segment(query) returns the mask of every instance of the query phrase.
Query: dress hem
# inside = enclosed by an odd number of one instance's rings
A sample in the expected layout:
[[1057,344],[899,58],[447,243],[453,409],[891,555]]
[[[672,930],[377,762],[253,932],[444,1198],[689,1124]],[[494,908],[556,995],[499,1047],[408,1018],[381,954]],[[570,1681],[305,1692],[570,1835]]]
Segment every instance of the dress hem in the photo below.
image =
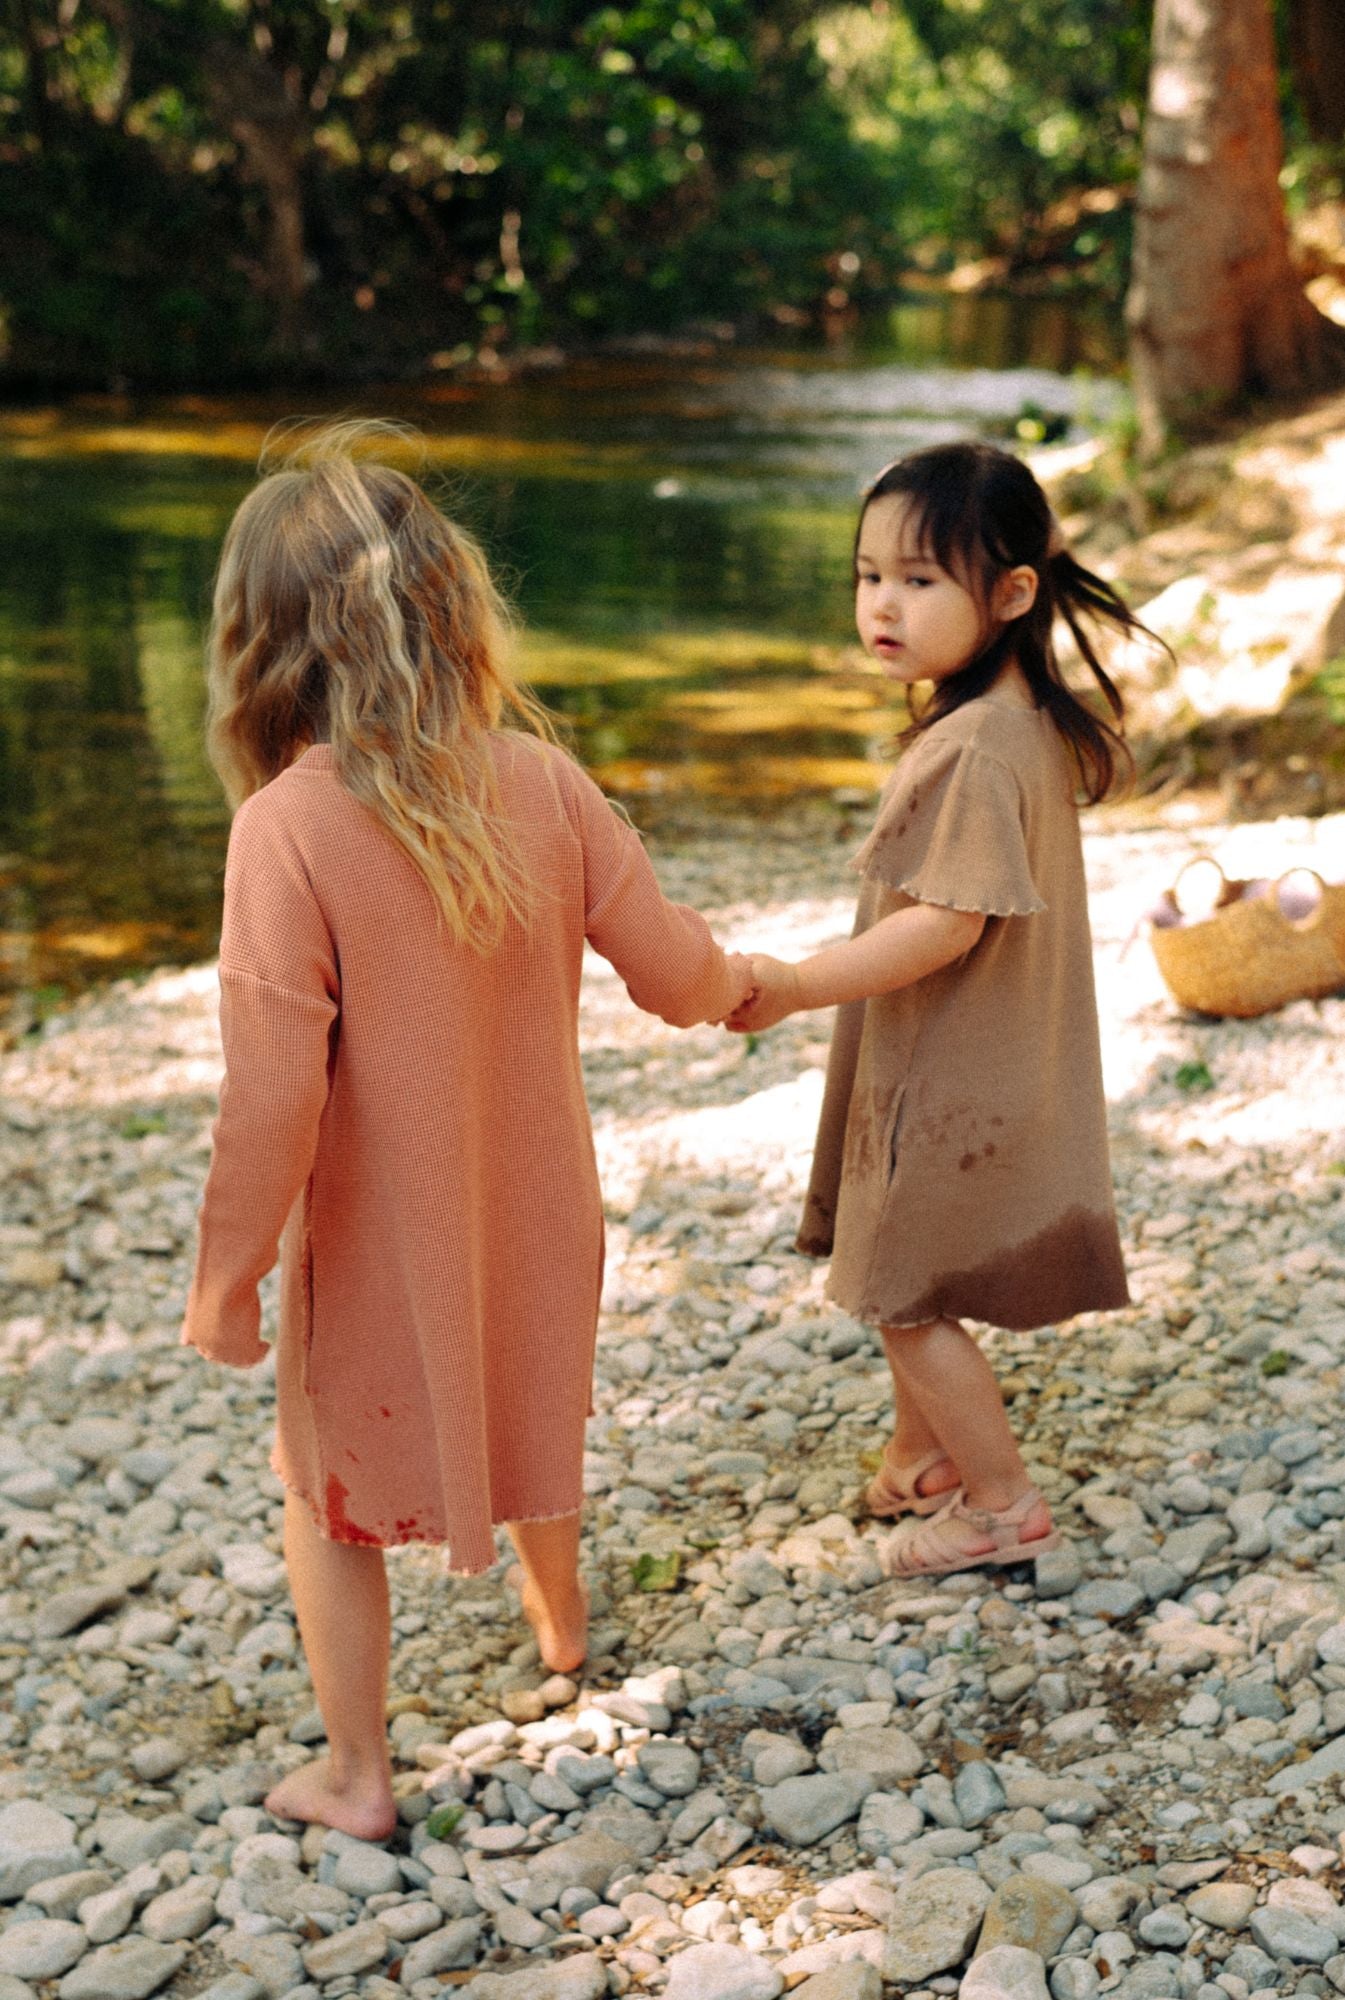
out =
[[[324,1539],[343,1546],[361,1546],[385,1549],[419,1545],[442,1547],[448,1552],[448,1567],[452,1574],[467,1576],[483,1575],[494,1568],[502,1558],[493,1550],[490,1559],[475,1563],[460,1563],[453,1560],[448,1535],[409,1531],[395,1534],[385,1539],[357,1529],[351,1533],[332,1532],[328,1518],[309,1492],[282,1473],[273,1458],[272,1469],[286,1490],[307,1507],[319,1532]],[[515,1514],[499,1521],[492,1520],[492,1526],[503,1526],[513,1522],[528,1525],[571,1518],[583,1512],[582,1502],[579,1506],[535,1514]]]

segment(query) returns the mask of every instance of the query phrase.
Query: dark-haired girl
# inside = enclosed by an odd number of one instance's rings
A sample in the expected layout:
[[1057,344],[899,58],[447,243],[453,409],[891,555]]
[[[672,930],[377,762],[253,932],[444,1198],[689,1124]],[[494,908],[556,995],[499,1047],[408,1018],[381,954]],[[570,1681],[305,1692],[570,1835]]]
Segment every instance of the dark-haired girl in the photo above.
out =
[[[1021,460],[984,444],[958,443],[926,449],[888,467],[866,494],[855,549],[856,618],[863,645],[895,683],[929,686],[856,867],[863,880],[853,937],[796,965],[755,957],[756,993],[728,1025],[758,1031],[797,1011],[839,1004],[800,1249],[832,1258],[827,1292],[842,1308],[880,1327],[896,1388],[897,1427],[865,1499],[875,1515],[904,1518],[888,1545],[891,1572],[905,1577],[1031,1560],[1058,1544],[1048,1507],[1029,1479],[991,1369],[964,1319],[1024,1330],[1128,1303],[1114,1211],[1077,801],[1102,799],[1128,770],[1119,697],[1097,654],[1091,626],[1138,629],[1120,597],[1067,553],[1042,488]],[[1067,624],[1106,704],[1102,714],[1065,683],[1052,644],[1056,619]]]

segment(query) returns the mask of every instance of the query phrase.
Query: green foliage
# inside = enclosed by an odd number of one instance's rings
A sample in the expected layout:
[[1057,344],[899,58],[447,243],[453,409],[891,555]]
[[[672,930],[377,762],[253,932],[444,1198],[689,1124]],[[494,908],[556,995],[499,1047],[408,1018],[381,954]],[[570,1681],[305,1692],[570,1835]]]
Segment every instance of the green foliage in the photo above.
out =
[[437,1841],[447,1839],[458,1826],[464,1816],[465,1806],[461,1800],[453,1800],[435,1807],[430,1813],[426,1821],[426,1831],[431,1839]]
[[1291,1357],[1285,1350],[1273,1349],[1262,1358],[1260,1365],[1260,1372],[1263,1377],[1270,1378],[1281,1377],[1288,1373],[1291,1365]]
[[1203,1093],[1215,1088],[1215,1079],[1208,1065],[1202,1060],[1192,1060],[1180,1064],[1174,1073],[1173,1081],[1180,1090],[1189,1093]]
[[[387,378],[530,342],[672,331],[691,322],[817,324],[972,259],[1002,277],[1086,278],[1120,300],[1147,69],[1151,0],[904,0],[824,6],[784,0],[321,0],[29,0],[0,17],[0,354],[13,381],[173,386],[298,377]],[[1341,152],[1312,136],[1286,80],[1289,200],[1303,204],[1341,186]]]
[[813,33],[815,10],[797,0],[647,0],[611,5],[365,0],[87,0],[70,25],[49,25],[39,3],[0,26],[0,269],[15,275],[0,291],[12,373],[47,379],[193,381],[277,374],[387,375],[479,346],[598,332],[606,337],[709,315],[741,319],[785,308],[811,314],[835,283],[838,253],[886,258],[892,246],[890,175],[829,84]]
[[119,1128],[119,1135],[125,1140],[137,1140],[151,1135],[165,1133],[169,1127],[164,1113],[155,1112],[146,1114],[131,1114]]

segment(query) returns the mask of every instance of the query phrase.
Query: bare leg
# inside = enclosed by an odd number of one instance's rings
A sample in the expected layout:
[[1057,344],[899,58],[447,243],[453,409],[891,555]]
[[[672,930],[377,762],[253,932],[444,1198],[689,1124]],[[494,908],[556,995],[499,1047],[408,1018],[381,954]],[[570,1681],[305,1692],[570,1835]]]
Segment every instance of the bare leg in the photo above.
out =
[[[892,1459],[898,1467],[910,1466],[931,1453],[945,1449],[924,1418],[914,1389],[906,1379],[901,1358],[902,1331],[884,1330],[884,1344],[894,1383],[895,1425],[890,1451]],[[915,1491],[922,1496],[933,1496],[954,1490],[960,1483],[960,1470],[945,1451],[943,1463],[932,1465],[916,1482]]]
[[285,1494],[285,1553],[300,1632],[329,1746],[328,1754],[288,1774],[266,1797],[267,1810],[282,1818],[323,1823],[363,1839],[383,1840],[397,1823],[386,1737],[386,1706],[390,1635],[389,1602],[382,1548],[333,1542],[320,1535],[307,1504],[292,1493]]
[[550,1670],[567,1673],[580,1666],[587,1653],[588,1598],[578,1578],[578,1554],[581,1516],[577,1513],[553,1519],[511,1522],[507,1525],[520,1562],[508,1572],[508,1580],[518,1589],[524,1613],[533,1627],[542,1661]]
[[[1012,1432],[994,1374],[981,1349],[958,1321],[941,1319],[916,1328],[884,1329],[884,1339],[891,1357],[893,1345],[900,1349],[894,1368],[916,1402],[928,1430],[958,1466],[970,1506],[997,1512],[1011,1506],[1030,1490],[1031,1482]],[[1034,1539],[1051,1531],[1050,1512],[1042,1501],[1023,1522],[1023,1539]]]

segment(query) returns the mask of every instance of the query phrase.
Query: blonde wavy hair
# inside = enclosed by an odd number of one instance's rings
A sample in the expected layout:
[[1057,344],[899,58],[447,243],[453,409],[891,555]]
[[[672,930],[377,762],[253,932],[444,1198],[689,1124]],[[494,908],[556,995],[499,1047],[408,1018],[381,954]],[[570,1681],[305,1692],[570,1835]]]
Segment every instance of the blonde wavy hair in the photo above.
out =
[[235,807],[319,741],[330,743],[336,773],[348,791],[374,812],[422,871],[452,935],[484,951],[499,943],[508,917],[526,920],[531,902],[515,844],[502,811],[488,733],[510,726],[551,740],[555,733],[545,710],[511,670],[513,623],[476,542],[438,510],[415,480],[374,455],[408,442],[402,426],[347,420],[304,433],[292,425],[263,449],[260,481],[235,514],[221,551],[208,643],[208,749],[231,802]]

